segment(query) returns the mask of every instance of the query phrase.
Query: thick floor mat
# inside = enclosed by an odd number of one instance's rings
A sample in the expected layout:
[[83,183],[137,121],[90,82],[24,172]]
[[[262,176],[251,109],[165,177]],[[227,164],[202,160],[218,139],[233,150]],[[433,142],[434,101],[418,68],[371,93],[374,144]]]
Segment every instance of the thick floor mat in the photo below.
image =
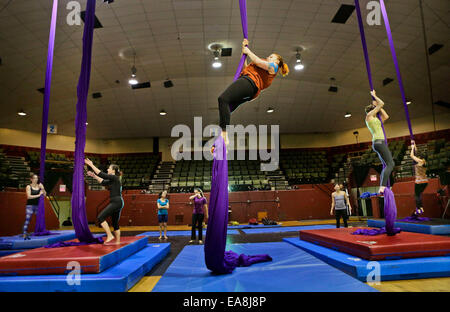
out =
[[227,250],[232,250],[236,252],[253,255],[267,253],[274,259],[270,262],[259,263],[248,267],[238,267],[232,274],[220,275],[214,275],[205,267],[203,246],[187,246],[181,251],[154,288],[154,292],[359,292],[378,291],[367,285],[314,257],[302,250],[285,242],[272,242],[267,243],[235,244],[227,246]]
[[64,274],[67,270],[67,264],[72,261],[77,261],[80,265],[81,273],[99,273],[129,257],[131,255],[144,248],[148,244],[148,240],[144,237],[122,237],[120,245],[110,244],[111,245],[98,244],[53,248],[39,248],[25,251],[0,258],[0,275],[32,275],[55,274]]
[[74,230],[55,231],[51,230],[52,235],[38,236],[30,236],[31,240],[24,240],[22,235],[8,236],[0,237],[0,250],[13,249],[30,249],[37,248],[48,245],[63,241],[71,240],[76,238]]
[[[431,221],[419,222],[395,222],[394,226],[399,228],[404,231],[419,233],[427,234],[440,235],[450,235],[450,220],[436,219],[432,219]],[[385,219],[368,219],[367,223],[369,227],[375,227],[380,228],[385,226]]]
[[[191,231],[167,231],[167,235],[168,237],[173,236],[191,236]],[[140,236],[159,237],[160,234],[159,231],[148,231],[150,232],[145,232],[137,235]],[[240,233],[236,230],[227,230],[227,235],[237,235]],[[206,230],[203,230],[203,236],[205,237],[206,234]],[[199,233],[197,232],[196,232],[197,234]]]
[[395,236],[379,235],[374,236],[354,235],[351,234],[359,228],[342,228],[338,229],[308,230],[303,230],[299,232],[300,239],[358,257],[368,260],[388,260],[437,256],[445,256],[450,255],[450,237],[407,232],[401,232]]
[[261,228],[268,228],[281,227],[282,225],[283,224],[271,225],[267,225],[261,224],[255,225],[245,224],[241,224],[239,225],[230,225],[229,224],[228,229],[244,229]]
[[247,234],[256,234],[269,233],[290,232],[296,232],[301,230],[312,229],[326,229],[335,228],[335,225],[312,225],[310,226],[299,226],[287,227],[265,228],[260,228],[242,229],[243,232]]
[[[381,282],[382,281],[412,279],[417,279],[439,277],[450,277],[450,257],[446,257],[434,257],[420,258],[378,261],[379,269],[379,274]],[[374,273],[374,263],[370,261],[314,244],[295,238],[284,238],[283,240],[306,251],[314,256],[362,281],[366,282],[370,273]]]
[[51,275],[29,276],[0,277],[0,292],[100,292],[124,292],[130,289],[134,285],[158,263],[166,257],[170,250],[170,244],[149,244],[143,249],[132,255],[120,263],[98,274],[88,274],[80,276],[79,286],[74,278],[68,282],[68,275]]

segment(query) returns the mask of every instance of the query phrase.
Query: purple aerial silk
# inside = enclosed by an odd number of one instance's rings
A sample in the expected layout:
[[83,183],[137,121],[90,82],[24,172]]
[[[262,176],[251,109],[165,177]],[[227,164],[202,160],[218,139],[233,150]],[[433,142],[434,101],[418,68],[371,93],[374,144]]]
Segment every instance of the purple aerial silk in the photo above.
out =
[[402,219],[399,219],[396,221],[401,222],[422,222],[431,221],[431,219],[426,217],[420,217],[416,215],[412,216],[409,216]]
[[[375,230],[371,230],[370,234],[364,234],[367,233],[363,230],[356,231],[352,234],[369,235],[376,235],[375,232],[379,230],[378,234],[382,234],[386,233],[390,235],[398,233],[401,230],[394,227],[397,211],[394,194],[390,188],[390,183],[388,180],[388,184],[384,191],[384,212],[386,225],[386,229]],[[371,90],[374,90],[369,59],[363,23],[359,4],[359,0],[355,0],[355,5],[363,50],[369,83]],[[404,101],[406,112],[406,116],[410,130],[411,137],[413,139],[409,116],[406,105],[406,101],[404,97],[403,86],[401,82],[401,79],[396,58],[390,29],[385,8],[382,16],[385,20],[386,28],[392,53],[393,53],[394,61],[401,86],[402,94]],[[380,115],[377,116],[380,120],[386,143],[387,145],[387,139],[383,122]],[[383,161],[383,170],[385,169],[386,165]],[[382,10],[383,12],[384,3],[382,5]],[[382,3],[382,0],[379,2]]]
[[[246,0],[239,0],[240,12],[241,17],[241,21],[243,36],[246,39],[248,39],[248,34],[247,17]],[[234,77],[234,81],[238,79],[239,78],[245,62],[245,60],[247,56],[246,54],[243,54],[241,58],[236,72]]]
[[396,73],[402,98],[406,118],[408,125],[411,140],[414,140],[414,137],[412,129],[410,117],[408,107],[406,103],[406,98],[402,79],[397,58],[389,22],[385,5],[383,0],[380,1],[381,10],[385,25],[387,35],[392,56],[394,65],[396,70]]
[[74,159],[74,168],[73,181],[72,198],[71,202],[72,206],[72,219],[76,236],[80,242],[62,242],[47,246],[45,247],[59,247],[100,243],[104,243],[101,237],[94,237],[90,231],[87,220],[85,204],[84,165],[84,153],[86,141],[87,103],[87,97],[89,89],[91,65],[93,37],[96,0],[88,0],[86,10],[84,31],[83,38],[83,50],[81,70],[77,90],[78,100],[76,106],[77,113],[75,123],[76,135]]
[[216,274],[226,274],[231,273],[237,266],[248,266],[255,263],[270,261],[273,259],[268,255],[258,255],[250,256],[241,254],[240,256],[232,251],[225,251],[226,243],[228,220],[228,170],[226,148],[223,137],[219,135],[214,144],[215,148],[212,172],[211,190],[209,203],[209,216],[207,229],[204,248],[205,256],[205,261],[207,268]]
[[[45,168],[46,150],[47,136],[48,118],[50,97],[51,85],[51,81],[53,62],[55,35],[56,24],[57,16],[58,0],[54,0],[53,4],[51,21],[49,38],[48,47],[47,64],[46,68],[45,85],[42,119],[41,139],[40,160],[40,181],[43,185],[45,174]],[[52,234],[46,229],[45,218],[45,200],[44,196],[39,197],[38,212],[36,218],[35,230],[33,236],[42,236]]]
[[[352,234],[355,235],[359,235],[374,236],[383,234],[387,234],[389,233],[386,229],[386,227],[383,227],[379,229],[359,229],[353,232]],[[398,228],[394,228],[393,234],[396,234],[400,232],[401,230]]]

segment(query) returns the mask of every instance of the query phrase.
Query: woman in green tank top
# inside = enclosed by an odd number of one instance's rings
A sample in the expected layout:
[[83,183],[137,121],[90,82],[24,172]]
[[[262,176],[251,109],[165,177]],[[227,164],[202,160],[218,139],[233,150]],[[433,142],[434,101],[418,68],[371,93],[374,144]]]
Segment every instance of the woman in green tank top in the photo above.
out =
[[379,193],[384,193],[384,190],[387,185],[391,173],[394,168],[395,164],[393,160],[392,155],[385,140],[385,136],[382,127],[381,121],[384,123],[389,117],[384,109],[383,110],[384,102],[380,98],[376,96],[375,89],[370,92],[373,98],[372,104],[367,106],[365,110],[366,114],[365,122],[372,135],[373,149],[378,155],[381,162],[385,165],[383,170],[380,175],[381,184],[380,185]]

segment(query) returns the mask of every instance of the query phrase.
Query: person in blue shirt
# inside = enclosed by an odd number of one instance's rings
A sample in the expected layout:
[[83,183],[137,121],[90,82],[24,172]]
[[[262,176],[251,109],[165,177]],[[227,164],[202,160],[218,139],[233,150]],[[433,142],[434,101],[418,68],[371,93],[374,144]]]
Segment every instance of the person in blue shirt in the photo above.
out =
[[167,239],[167,225],[168,217],[169,201],[167,198],[167,191],[164,191],[159,194],[159,199],[157,200],[158,214],[158,220],[160,227],[160,234],[159,239],[163,238],[162,237],[162,229],[164,226],[164,239]]

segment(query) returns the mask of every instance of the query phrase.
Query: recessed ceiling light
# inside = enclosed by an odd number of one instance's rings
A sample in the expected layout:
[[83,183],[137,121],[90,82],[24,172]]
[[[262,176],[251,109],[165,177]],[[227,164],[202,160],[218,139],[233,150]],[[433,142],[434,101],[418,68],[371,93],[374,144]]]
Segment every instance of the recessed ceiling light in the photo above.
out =
[[18,113],[19,116],[25,116],[28,114],[22,110],[21,109]]
[[407,99],[406,102],[407,105],[409,105],[413,102],[409,99]]
[[344,117],[347,118],[351,117],[353,115],[351,113],[347,112]]
[[274,109],[269,107],[267,110],[267,113],[273,113],[274,111]]
[[161,116],[164,116],[168,113],[163,110],[161,110],[160,113]]

